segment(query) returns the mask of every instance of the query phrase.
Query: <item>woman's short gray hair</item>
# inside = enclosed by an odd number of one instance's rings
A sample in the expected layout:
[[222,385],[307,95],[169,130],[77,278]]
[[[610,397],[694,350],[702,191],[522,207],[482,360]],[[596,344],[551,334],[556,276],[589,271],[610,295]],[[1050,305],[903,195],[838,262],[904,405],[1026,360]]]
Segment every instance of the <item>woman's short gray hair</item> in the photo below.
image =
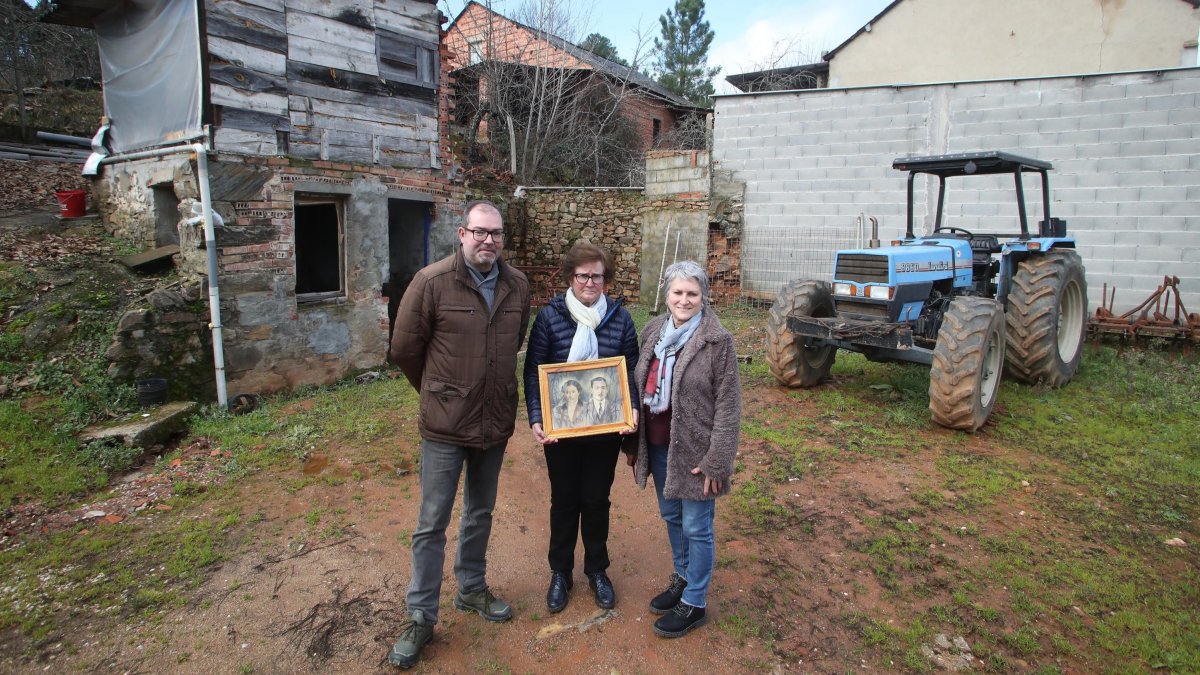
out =
[[677,279],[689,279],[694,281],[699,285],[703,302],[708,305],[709,299],[709,283],[708,276],[703,267],[693,260],[684,260],[672,264],[663,272],[663,285],[665,289],[669,289],[672,282]]

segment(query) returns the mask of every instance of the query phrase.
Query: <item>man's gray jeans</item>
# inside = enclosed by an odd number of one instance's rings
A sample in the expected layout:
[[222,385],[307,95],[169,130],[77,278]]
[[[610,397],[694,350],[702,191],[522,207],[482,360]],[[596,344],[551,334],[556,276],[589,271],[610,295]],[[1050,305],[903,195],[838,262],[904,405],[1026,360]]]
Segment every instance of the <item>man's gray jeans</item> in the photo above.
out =
[[466,470],[459,538],[454,570],[459,591],[465,594],[481,590],[486,586],[486,552],[492,524],[492,514],[496,499],[498,478],[507,442],[485,450],[467,448],[423,439],[421,446],[420,482],[421,492],[420,512],[417,528],[412,537],[412,575],[407,597],[408,611],[421,610],[427,621],[437,623],[446,541],[446,529],[450,520],[464,463]]

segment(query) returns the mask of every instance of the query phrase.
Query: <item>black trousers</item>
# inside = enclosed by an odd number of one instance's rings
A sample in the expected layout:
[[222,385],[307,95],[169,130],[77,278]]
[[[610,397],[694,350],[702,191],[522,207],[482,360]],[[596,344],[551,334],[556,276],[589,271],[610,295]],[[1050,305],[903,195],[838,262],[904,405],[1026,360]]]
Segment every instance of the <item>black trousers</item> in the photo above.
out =
[[607,545],[610,509],[609,497],[622,439],[614,433],[605,435],[561,440],[544,448],[551,488],[550,533],[548,560],[551,570],[569,574],[573,570],[576,539],[581,536],[584,548],[584,573],[604,572],[610,564]]

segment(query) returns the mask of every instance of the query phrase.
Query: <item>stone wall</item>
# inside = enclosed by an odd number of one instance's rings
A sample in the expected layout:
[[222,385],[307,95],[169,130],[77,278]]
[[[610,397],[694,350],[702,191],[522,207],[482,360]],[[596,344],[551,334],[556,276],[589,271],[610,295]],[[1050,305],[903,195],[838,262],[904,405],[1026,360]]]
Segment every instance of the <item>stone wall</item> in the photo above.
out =
[[[513,203],[509,210],[509,227],[515,234],[507,255],[509,262],[524,267],[559,269],[564,255],[576,241],[585,240],[607,249],[613,255],[617,276],[609,289],[609,295],[623,297],[628,301],[636,301],[641,277],[639,262],[643,213],[647,210],[647,204],[639,189],[591,189],[569,188],[527,189],[523,198]],[[548,274],[549,288],[534,289],[544,297],[563,290],[565,285],[555,272],[537,270],[538,277]]]
[[[654,151],[647,153],[647,184],[644,190],[603,188],[525,188],[523,195],[515,200],[498,187],[494,188],[497,203],[508,203],[505,220],[513,236],[507,251],[507,260],[526,269],[534,283],[535,303],[563,290],[564,284],[556,272],[564,254],[576,240],[585,239],[609,249],[616,259],[617,277],[609,293],[653,308],[659,293],[658,283],[663,268],[678,260],[692,259],[706,265],[710,277],[713,301],[736,299],[740,296],[742,216],[745,185],[726,172],[710,177],[707,151]],[[550,284],[538,283],[550,275]]]
[[215,375],[212,358],[212,345],[205,285],[201,280],[194,278],[155,290],[119,319],[114,339],[106,354],[110,362],[108,374],[116,380],[126,382],[149,377],[167,378],[170,398],[215,400]]

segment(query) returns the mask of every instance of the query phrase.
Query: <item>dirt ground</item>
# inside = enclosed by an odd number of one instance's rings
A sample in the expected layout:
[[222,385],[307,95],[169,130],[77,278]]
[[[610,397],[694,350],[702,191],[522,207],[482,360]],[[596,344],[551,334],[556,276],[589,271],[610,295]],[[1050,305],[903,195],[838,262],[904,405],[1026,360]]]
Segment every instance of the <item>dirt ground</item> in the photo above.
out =
[[[543,455],[520,421],[502,473],[489,556],[489,584],[514,607],[514,619],[497,625],[451,607],[455,584],[449,561],[445,570],[440,623],[415,672],[522,672],[611,673],[888,670],[901,668],[862,648],[861,634],[849,617],[901,615],[853,545],[867,533],[862,519],[913,504],[908,493],[922,484],[921,457],[852,463],[781,485],[776,499],[790,503],[804,522],[779,530],[747,527],[722,500],[718,507],[718,562],[709,599],[710,624],[678,640],[664,640],[653,635],[647,603],[663,587],[670,571],[669,550],[652,491],[636,489],[629,469],[622,464],[612,493],[611,574],[619,598],[614,611],[597,610],[582,574],[582,549],[578,549],[575,585],[568,608],[554,616],[545,610],[549,494]],[[12,652],[0,660],[0,670],[11,672],[217,673],[390,672],[385,657],[401,622],[410,562],[408,538],[414,527],[419,495],[416,474],[404,472],[407,463],[370,460],[363,457],[408,457],[415,445],[409,420],[395,420],[401,436],[383,448],[319,447],[307,463],[243,481],[229,502],[238,504],[243,524],[227,557],[183,607],[149,623],[126,625],[108,616],[76,622],[32,658]],[[777,386],[760,385],[746,389],[746,412],[796,402]],[[316,509],[342,513],[340,533],[317,537],[304,516]],[[742,445],[743,478],[768,462],[769,447],[756,440]],[[322,478],[292,493],[283,486],[304,476]],[[985,442],[971,441],[969,452],[989,452]],[[457,512],[447,549],[453,555]],[[151,509],[130,517],[165,517]],[[1009,501],[1003,509],[1015,511],[1021,506]],[[194,458],[214,452],[202,446]],[[795,414],[819,414],[800,408]]]

